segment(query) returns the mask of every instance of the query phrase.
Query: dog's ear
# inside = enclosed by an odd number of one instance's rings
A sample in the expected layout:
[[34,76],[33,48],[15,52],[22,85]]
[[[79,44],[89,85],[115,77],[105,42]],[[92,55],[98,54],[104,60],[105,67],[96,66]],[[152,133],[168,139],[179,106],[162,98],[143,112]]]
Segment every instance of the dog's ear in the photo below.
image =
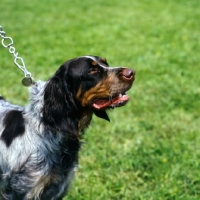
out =
[[44,104],[42,112],[43,116],[43,122],[46,127],[51,129],[52,130],[57,130],[63,133],[69,134],[76,137],[78,134],[77,129],[78,125],[78,121],[76,116],[74,115],[78,112],[71,94],[68,89],[67,84],[63,79],[63,78],[56,75],[50,79],[46,86],[44,93]]
[[106,120],[110,122],[110,120],[105,110],[94,110],[94,114],[98,117]]

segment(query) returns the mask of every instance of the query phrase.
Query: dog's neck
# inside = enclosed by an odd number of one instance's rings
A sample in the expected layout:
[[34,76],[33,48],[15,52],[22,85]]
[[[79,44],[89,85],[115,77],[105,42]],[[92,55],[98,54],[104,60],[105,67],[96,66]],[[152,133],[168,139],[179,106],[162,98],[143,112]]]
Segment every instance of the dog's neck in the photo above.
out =
[[81,134],[84,130],[85,129],[88,127],[92,118],[93,111],[90,109],[85,109],[82,111],[82,115],[79,121],[78,126],[78,132],[80,136]]

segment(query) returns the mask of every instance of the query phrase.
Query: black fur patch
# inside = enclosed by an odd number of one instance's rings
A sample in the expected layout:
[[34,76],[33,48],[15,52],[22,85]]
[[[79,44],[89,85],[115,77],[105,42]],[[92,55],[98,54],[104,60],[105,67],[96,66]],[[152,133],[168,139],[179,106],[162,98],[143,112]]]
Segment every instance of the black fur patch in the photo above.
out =
[[98,117],[106,120],[110,122],[110,120],[105,110],[94,110],[94,114]]
[[3,180],[2,175],[3,173],[0,167],[0,182]]
[[0,96],[0,100],[6,100],[1,96]]
[[25,128],[24,119],[21,111],[13,110],[9,112],[8,112],[5,117],[3,122],[4,124],[5,128],[3,132],[1,137],[4,142],[5,142],[7,147],[9,147],[14,139],[19,136],[23,135],[25,131]]

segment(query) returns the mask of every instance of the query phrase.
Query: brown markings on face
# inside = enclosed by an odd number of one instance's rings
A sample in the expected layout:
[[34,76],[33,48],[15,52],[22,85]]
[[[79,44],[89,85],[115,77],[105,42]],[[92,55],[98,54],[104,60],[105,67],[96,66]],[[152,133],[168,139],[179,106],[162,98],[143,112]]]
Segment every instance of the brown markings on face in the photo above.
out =
[[82,94],[81,87],[81,85],[77,93],[76,98],[81,104],[82,107],[89,106],[91,105],[92,101],[92,100],[97,99],[109,98],[116,94],[122,93],[129,89],[131,86],[129,82],[123,80],[123,78],[121,78],[118,76],[115,75],[117,74],[113,71],[110,71],[108,74],[107,78],[102,80],[98,84],[87,91],[86,90],[85,94]]
[[80,87],[77,93],[76,98],[81,104],[83,108],[82,109],[81,118],[79,119],[78,128],[78,134],[80,138],[81,136],[81,134],[84,129],[87,128],[92,118],[93,111],[90,109],[92,108],[84,107],[86,105],[87,99],[86,101],[86,96],[84,96],[88,94],[82,95],[81,94],[81,87]]
[[106,63],[107,63],[107,62],[106,58],[100,58],[101,62]]
[[81,86],[80,86],[76,95],[76,99],[80,101],[81,95]]
[[90,105],[91,105],[93,99],[104,98],[108,98],[110,95],[110,82],[109,78],[108,78],[101,81],[95,86],[88,90],[85,94],[81,94],[81,89],[80,87],[77,93],[76,98],[79,102],[80,102],[83,107]]
[[93,65],[95,66],[99,63],[97,61],[93,61],[92,64]]

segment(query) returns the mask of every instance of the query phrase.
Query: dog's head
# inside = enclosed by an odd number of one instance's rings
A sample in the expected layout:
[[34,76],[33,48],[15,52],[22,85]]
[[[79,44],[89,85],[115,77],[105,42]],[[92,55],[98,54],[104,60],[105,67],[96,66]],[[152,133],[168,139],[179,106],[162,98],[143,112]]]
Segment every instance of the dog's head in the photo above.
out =
[[[72,117],[84,110],[89,110],[95,113],[97,116],[107,120],[109,120],[105,110],[111,108],[113,108],[125,105],[129,101],[129,97],[125,92],[130,89],[134,80],[135,73],[136,72],[132,69],[121,67],[110,67],[105,59],[100,57],[94,56],[84,56],[77,58],[73,59],[66,62],[59,68],[55,74],[50,80],[45,92],[44,97],[44,101],[52,107],[58,107],[56,108],[62,109],[60,113],[68,112],[68,114],[71,113]],[[49,102],[53,98],[56,102]]]

